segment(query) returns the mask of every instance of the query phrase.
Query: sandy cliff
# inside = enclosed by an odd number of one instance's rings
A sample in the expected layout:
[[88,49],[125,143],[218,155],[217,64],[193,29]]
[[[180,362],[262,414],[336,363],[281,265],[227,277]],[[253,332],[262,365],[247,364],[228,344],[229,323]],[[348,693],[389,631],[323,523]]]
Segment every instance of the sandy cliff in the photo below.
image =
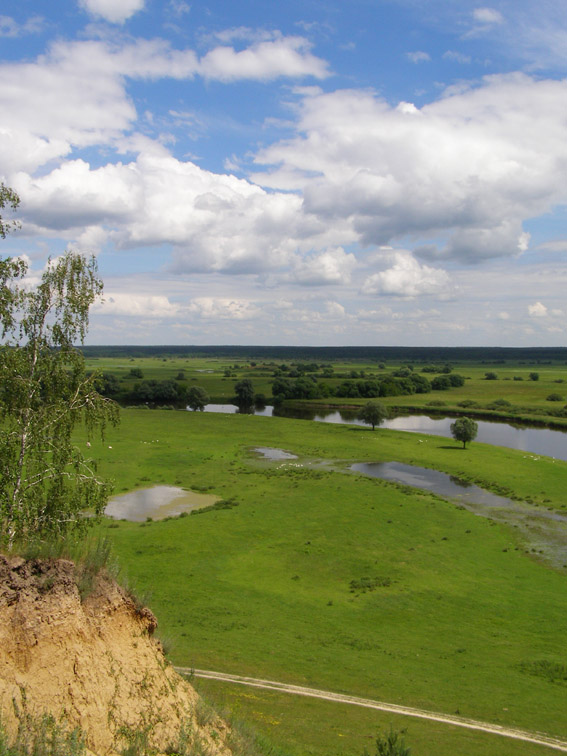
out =
[[129,732],[145,732],[150,743],[161,752],[176,747],[183,728],[211,754],[231,754],[226,746],[227,728],[219,719],[200,728],[196,714],[198,696],[190,685],[176,674],[165,661],[159,642],[152,638],[157,622],[149,610],[141,608],[110,578],[98,577],[92,592],[82,602],[76,584],[74,563],[64,560],[42,561],[0,557],[0,709],[4,727],[13,735],[23,711],[35,717],[48,712],[71,728],[81,726],[89,750],[100,756],[115,753],[125,747]]

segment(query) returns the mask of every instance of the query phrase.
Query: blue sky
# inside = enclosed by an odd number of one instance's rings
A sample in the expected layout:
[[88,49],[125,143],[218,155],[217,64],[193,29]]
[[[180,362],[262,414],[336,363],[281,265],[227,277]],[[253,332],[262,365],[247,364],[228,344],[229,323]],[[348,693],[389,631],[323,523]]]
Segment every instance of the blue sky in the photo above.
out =
[[33,276],[67,247],[96,254],[105,284],[104,301],[93,308],[88,343],[368,345],[565,345],[567,273],[567,17],[558,3],[547,0],[501,0],[485,5],[467,0],[293,0],[287,2],[156,0],[3,0],[0,19],[0,179],[20,193],[22,229],[3,242],[3,254],[26,255]]

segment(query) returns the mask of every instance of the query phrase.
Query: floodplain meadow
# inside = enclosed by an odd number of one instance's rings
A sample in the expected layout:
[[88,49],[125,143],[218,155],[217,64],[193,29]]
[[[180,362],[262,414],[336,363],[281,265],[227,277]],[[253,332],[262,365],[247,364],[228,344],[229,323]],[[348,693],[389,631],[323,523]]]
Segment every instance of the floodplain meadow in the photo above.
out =
[[[350,426],[334,426],[291,419],[152,410],[123,410],[121,426],[92,448],[101,472],[115,479],[116,493],[164,483],[232,498],[238,505],[193,516],[143,523],[103,521],[101,528],[111,538],[124,570],[141,591],[151,594],[150,604],[169,643],[171,661],[182,666],[271,679],[475,718],[567,738],[567,685],[561,675],[544,674],[543,670],[560,670],[567,665],[564,640],[567,633],[567,567],[549,568],[515,528],[474,514],[435,495],[347,472],[351,462],[395,460],[439,469],[532,504],[536,528],[538,509],[564,510],[567,463],[544,458],[527,461],[521,452],[474,443],[466,451],[447,439]],[[200,689],[250,723],[274,745],[273,753],[358,756],[371,747],[378,728],[409,728],[406,738],[415,756],[542,754],[550,749],[451,726],[209,681],[198,681]],[[253,451],[257,446],[286,449],[299,459],[268,462]]]

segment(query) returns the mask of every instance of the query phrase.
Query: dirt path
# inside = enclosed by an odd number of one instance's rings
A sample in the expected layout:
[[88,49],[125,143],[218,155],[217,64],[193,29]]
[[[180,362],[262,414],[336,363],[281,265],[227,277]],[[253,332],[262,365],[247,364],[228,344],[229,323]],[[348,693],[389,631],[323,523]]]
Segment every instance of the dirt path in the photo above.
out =
[[455,726],[482,731],[488,733],[545,746],[567,754],[567,742],[544,734],[531,732],[466,718],[388,703],[289,684],[210,671],[200,670],[183,667],[174,667],[178,672],[196,677],[212,679],[260,688],[358,706],[389,712],[394,714],[432,720]]

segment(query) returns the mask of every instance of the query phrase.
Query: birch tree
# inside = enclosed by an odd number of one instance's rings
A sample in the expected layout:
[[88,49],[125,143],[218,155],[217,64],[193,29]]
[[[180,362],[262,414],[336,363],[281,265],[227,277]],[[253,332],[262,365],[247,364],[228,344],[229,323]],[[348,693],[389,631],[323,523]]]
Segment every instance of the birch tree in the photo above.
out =
[[93,461],[85,457],[73,438],[73,432],[78,423],[85,422],[88,438],[96,431],[103,434],[108,422],[116,423],[118,418],[117,404],[97,393],[97,375],[87,375],[83,355],[73,344],[83,343],[88,327],[89,308],[102,293],[102,282],[97,274],[96,261],[68,251],[57,260],[49,262],[39,284],[32,288],[24,280],[28,265],[22,260],[8,258],[0,261],[0,503],[0,538],[7,545],[34,537],[42,539],[87,527],[91,519],[85,516],[86,511],[98,516],[102,511],[110,491],[109,483],[98,477]]

